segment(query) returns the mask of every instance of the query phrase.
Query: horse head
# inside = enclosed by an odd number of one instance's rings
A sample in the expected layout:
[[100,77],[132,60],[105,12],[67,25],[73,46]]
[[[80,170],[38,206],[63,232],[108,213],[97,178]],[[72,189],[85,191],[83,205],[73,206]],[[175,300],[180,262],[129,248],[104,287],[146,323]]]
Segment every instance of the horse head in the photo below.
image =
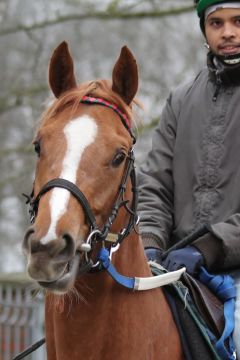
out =
[[[138,75],[136,62],[131,52],[126,46],[122,48],[120,55],[113,69],[112,80],[98,80],[88,82],[78,85],[74,73],[73,59],[70,54],[67,43],[63,42],[54,51],[50,61],[49,72],[49,85],[56,98],[44,113],[33,142],[38,157],[33,191],[31,197],[32,226],[27,230],[23,243],[23,248],[27,258],[27,270],[30,277],[36,281],[43,287],[55,292],[65,293],[73,286],[80,268],[86,261],[86,252],[90,250],[92,240],[98,237],[103,239],[110,227],[119,231],[118,211],[124,201],[119,201],[119,189],[130,187],[127,170],[133,141],[133,136],[130,129],[132,120],[131,105],[138,87]],[[125,214],[125,218],[129,218],[131,211]],[[114,208],[117,200],[118,207]]]

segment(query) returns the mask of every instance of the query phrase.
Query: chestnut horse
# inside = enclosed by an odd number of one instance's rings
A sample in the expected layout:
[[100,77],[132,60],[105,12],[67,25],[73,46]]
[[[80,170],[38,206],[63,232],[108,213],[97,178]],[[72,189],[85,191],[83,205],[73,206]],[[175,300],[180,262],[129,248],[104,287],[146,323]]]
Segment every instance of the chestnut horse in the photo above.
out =
[[[45,319],[47,354],[47,360],[73,360],[77,359],[94,360],[134,360],[183,359],[183,355],[180,340],[174,320],[161,288],[142,292],[132,291],[119,285],[111,276],[98,265],[92,267],[100,248],[116,250],[112,257],[112,262],[117,270],[124,275],[150,277],[151,272],[146,260],[140,238],[135,230],[136,216],[136,190],[135,186],[132,147],[135,139],[131,132],[132,118],[132,105],[138,86],[138,74],[136,61],[128,48],[124,46],[113,69],[112,81],[102,80],[92,81],[77,85],[74,73],[73,61],[68,49],[67,43],[63,42],[55,50],[50,61],[49,74],[49,83],[56,100],[44,113],[33,143],[38,156],[34,186],[31,201],[32,225],[26,233],[23,245],[27,258],[27,270],[30,277],[46,290]],[[108,235],[115,234],[116,242],[112,246]]]

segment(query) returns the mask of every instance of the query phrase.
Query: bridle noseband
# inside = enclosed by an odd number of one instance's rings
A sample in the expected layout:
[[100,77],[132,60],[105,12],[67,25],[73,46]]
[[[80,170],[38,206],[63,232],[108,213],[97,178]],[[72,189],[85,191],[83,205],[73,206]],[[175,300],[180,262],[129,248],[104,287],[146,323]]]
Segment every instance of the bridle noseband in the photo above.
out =
[[69,191],[78,201],[80,203],[84,210],[88,223],[93,229],[96,228],[96,220],[94,215],[85,196],[79,188],[73,183],[65,179],[61,178],[55,178],[46,183],[39,192],[37,196],[30,201],[30,208],[29,212],[30,212],[31,223],[34,223],[38,210],[39,202],[42,196],[46,193],[52,189],[56,187],[65,189]]
[[[121,207],[125,208],[129,214],[129,220],[125,228],[124,228],[117,234],[117,238],[113,246],[114,247],[118,247],[134,228],[138,221],[137,210],[137,197],[136,175],[134,163],[135,158],[134,157],[133,147],[132,147],[129,152],[126,160],[125,169],[117,198],[111,213],[103,227],[99,230],[95,217],[87,199],[81,190],[73,183],[65,179],[59,178],[52,179],[43,186],[35,198],[33,190],[31,195],[27,196],[30,207],[29,211],[31,223],[34,223],[38,210],[40,198],[46,193],[56,187],[68,190],[77,200],[82,207],[84,211],[90,230],[87,242],[82,245],[82,250],[87,254],[91,249],[92,241],[100,241],[105,242],[108,236],[111,227],[114,222]],[[84,96],[80,102],[88,104],[96,104],[108,107],[115,111],[119,116],[123,124],[128,131],[133,140],[133,146],[136,141],[130,127],[130,122],[125,114],[114,104],[112,104],[102,99],[88,96]],[[129,177],[131,179],[133,199],[129,208],[128,204],[129,200],[125,200],[124,197]],[[86,260],[89,260],[88,255],[86,255]]]

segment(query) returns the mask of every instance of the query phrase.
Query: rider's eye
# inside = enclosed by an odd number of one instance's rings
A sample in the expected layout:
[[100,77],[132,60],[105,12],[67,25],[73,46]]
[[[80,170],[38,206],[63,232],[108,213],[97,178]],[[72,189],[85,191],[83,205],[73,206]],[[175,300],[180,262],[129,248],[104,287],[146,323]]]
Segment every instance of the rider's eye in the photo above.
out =
[[39,157],[40,155],[41,150],[40,143],[39,141],[35,141],[33,145],[34,145],[35,152],[36,152]]
[[122,152],[117,153],[112,161],[112,166],[114,167],[118,167],[124,160],[126,156],[124,152],[120,151]]
[[218,28],[222,26],[222,21],[221,21],[217,19],[213,18],[214,19],[210,19],[208,22],[209,25],[214,28]]

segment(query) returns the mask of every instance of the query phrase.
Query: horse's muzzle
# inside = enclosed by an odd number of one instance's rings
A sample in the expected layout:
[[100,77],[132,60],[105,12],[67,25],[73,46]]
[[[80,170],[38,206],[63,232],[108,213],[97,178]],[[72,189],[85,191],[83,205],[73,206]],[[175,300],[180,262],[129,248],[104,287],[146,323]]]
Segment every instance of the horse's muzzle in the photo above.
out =
[[79,254],[76,254],[73,259],[67,265],[66,270],[60,278],[54,281],[47,281],[49,282],[42,281],[38,281],[39,285],[44,288],[56,293],[66,293],[69,289],[73,288],[78,272],[79,268],[80,257]]
[[37,238],[34,228],[30,227],[26,234],[23,243],[23,249],[27,256],[28,263],[27,267],[28,273],[31,278],[39,283],[42,287],[63,292],[68,288],[72,286],[76,276],[80,260],[78,255],[76,255],[76,247],[73,239],[69,234],[65,234],[57,239],[54,239],[44,244]]

